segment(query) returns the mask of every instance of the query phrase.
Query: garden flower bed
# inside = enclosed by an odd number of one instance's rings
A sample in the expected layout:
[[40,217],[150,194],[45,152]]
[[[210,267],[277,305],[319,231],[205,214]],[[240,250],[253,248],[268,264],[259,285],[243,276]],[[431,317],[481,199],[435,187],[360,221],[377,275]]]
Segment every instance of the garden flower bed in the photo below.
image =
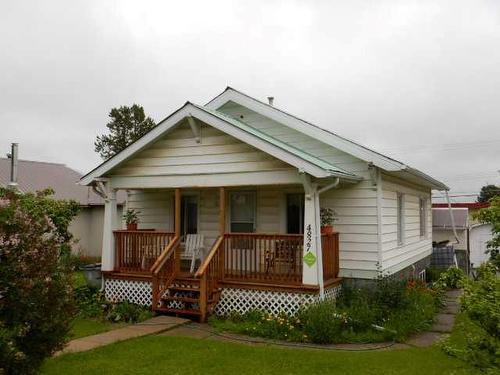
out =
[[404,341],[410,334],[427,330],[432,326],[435,316],[442,304],[442,288],[431,288],[421,281],[396,280],[390,277],[380,277],[373,288],[356,289],[345,287],[335,302],[327,301],[312,305],[299,312],[295,317],[282,314],[276,316],[264,311],[251,311],[245,314],[232,314],[223,318],[213,316],[209,321],[212,326],[219,330],[259,337],[296,342],[310,342],[323,344],[340,343],[359,343],[389,341]]

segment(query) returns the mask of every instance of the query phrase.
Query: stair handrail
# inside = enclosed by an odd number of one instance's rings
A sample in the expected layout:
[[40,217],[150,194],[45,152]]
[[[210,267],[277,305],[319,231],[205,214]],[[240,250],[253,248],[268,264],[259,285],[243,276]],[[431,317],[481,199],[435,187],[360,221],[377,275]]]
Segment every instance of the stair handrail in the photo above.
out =
[[150,271],[153,274],[157,274],[166,261],[171,255],[175,250],[177,242],[179,242],[180,238],[179,236],[175,236],[167,245],[165,248],[155,261],[153,265],[151,266]]
[[198,278],[202,277],[205,274],[208,267],[210,263],[218,251],[224,239],[224,236],[220,235],[222,236],[218,236],[207,256],[202,263],[195,274],[195,277]]
[[216,240],[209,253],[195,275],[196,278],[200,278],[200,298],[199,303],[201,316],[199,321],[204,322],[209,312],[208,307],[210,300],[217,288],[218,283],[221,281],[224,274],[224,255],[223,251],[224,247],[224,235],[220,235]]
[[[150,270],[152,274],[152,309],[156,311],[163,293],[175,278],[178,271],[178,267],[180,266],[180,260],[176,255],[176,251],[180,243],[180,236],[175,236],[155,262]],[[173,264],[171,265],[171,269],[166,277],[160,274],[167,262],[173,256]]]

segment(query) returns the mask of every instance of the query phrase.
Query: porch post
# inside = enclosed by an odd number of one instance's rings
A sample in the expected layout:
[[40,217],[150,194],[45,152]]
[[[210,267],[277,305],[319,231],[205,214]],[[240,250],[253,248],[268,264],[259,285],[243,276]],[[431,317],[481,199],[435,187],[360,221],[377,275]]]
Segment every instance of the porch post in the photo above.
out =
[[320,274],[319,269],[321,253],[321,243],[319,235],[319,211],[317,208],[318,201],[317,196],[317,187],[315,184],[311,184],[307,190],[306,188],[304,203],[304,234],[303,257],[303,271],[302,280],[303,284],[312,285],[320,285]]
[[225,191],[224,187],[220,187],[219,192],[219,233],[222,237],[223,236],[225,232],[225,224],[226,206],[225,195]]
[[175,216],[174,220],[175,230],[175,235],[180,238],[181,232],[181,191],[178,187],[175,190]]
[[113,232],[117,227],[117,214],[116,191],[115,189],[110,189],[108,184],[107,188],[104,209],[103,237],[102,246],[102,262],[101,269],[104,271],[113,271],[115,267],[115,259],[114,236]]

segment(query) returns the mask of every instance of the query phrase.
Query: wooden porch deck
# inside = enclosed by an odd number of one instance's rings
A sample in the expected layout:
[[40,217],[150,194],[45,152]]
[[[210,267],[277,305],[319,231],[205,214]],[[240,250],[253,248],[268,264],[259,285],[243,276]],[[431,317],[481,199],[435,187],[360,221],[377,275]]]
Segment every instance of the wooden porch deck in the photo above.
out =
[[[216,304],[223,287],[245,288],[267,290],[292,290],[309,292],[319,290],[319,285],[302,285],[303,249],[303,235],[289,234],[235,233],[226,233],[218,237],[194,274],[182,267],[180,239],[174,232],[152,231],[131,231],[119,230],[114,232],[115,240],[115,270],[108,276],[123,279],[151,279],[153,284],[153,308],[160,311],[175,312],[171,309],[162,309],[162,301],[176,299],[172,296],[164,297],[168,289],[175,289],[179,300],[197,305],[198,309],[190,310],[191,314],[198,315],[204,320],[211,307]],[[323,263],[323,277],[325,286],[338,282],[339,260],[338,232],[330,235],[322,235]],[[185,310],[178,313],[189,313]]]

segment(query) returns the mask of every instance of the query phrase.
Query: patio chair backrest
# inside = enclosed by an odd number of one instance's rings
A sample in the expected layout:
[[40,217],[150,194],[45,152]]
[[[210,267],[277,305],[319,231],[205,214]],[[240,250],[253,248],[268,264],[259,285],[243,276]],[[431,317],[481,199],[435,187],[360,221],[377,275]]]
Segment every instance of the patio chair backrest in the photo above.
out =
[[188,234],[186,235],[185,248],[185,253],[187,254],[191,254],[204,246],[204,235],[202,234]]

